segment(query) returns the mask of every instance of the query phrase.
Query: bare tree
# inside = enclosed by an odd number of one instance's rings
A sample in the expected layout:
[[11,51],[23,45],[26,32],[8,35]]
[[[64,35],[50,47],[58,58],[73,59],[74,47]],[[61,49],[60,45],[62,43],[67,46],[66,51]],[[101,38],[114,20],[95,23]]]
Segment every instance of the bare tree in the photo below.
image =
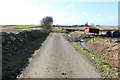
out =
[[41,21],[41,26],[45,29],[43,30],[50,31],[52,29],[53,19],[51,16],[48,16],[44,17]]

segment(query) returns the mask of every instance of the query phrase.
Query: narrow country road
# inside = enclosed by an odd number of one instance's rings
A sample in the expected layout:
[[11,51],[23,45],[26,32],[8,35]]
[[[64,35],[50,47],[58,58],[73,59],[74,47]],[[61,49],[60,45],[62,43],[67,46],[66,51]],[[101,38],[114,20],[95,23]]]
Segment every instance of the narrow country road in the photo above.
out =
[[37,51],[34,57],[30,62],[29,66],[25,69],[21,75],[21,78],[100,78],[100,76],[93,66],[92,65],[89,60],[75,50],[75,48],[63,37],[61,33],[53,33],[53,35],[45,41],[44,45]]

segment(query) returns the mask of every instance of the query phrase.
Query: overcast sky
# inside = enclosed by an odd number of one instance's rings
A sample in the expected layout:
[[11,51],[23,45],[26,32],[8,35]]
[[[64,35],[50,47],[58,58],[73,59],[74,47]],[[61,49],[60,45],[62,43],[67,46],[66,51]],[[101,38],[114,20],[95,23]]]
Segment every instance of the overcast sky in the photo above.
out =
[[83,0],[75,0],[77,1],[71,0],[49,0],[49,3],[48,0],[1,0],[0,3],[0,25],[22,25],[35,24],[39,24],[41,19],[45,16],[52,16],[54,21],[53,25],[54,24],[67,25],[76,25],[85,24],[87,21],[90,25],[92,23],[102,25],[118,25],[118,0],[84,0],[84,3]]

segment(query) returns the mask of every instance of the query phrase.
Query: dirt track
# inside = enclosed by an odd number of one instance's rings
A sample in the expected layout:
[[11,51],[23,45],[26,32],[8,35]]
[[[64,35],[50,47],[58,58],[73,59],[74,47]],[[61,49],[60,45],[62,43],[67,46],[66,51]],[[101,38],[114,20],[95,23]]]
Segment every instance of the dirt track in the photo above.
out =
[[21,75],[21,78],[100,78],[99,74],[97,72],[93,66],[91,64],[89,60],[84,57],[84,56],[77,52],[69,42],[63,37],[61,33],[54,33],[44,44],[36,53],[34,57],[30,62],[29,66],[25,69]]

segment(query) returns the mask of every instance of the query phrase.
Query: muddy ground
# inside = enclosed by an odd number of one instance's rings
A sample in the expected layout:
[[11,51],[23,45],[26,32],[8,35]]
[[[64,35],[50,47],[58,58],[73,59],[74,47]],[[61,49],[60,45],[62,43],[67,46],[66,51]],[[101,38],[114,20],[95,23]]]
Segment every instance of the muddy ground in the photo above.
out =
[[95,39],[97,38],[95,38],[90,41],[86,42],[86,44],[95,54],[96,55],[101,58],[107,61],[111,66],[114,70],[118,71],[119,70],[120,72],[119,60],[120,62],[119,49],[120,43],[119,45],[120,41],[120,38],[112,38],[108,37],[104,37],[102,38]]
[[[71,37],[74,37],[78,39],[86,39],[87,40],[86,44],[95,54],[96,55],[100,58],[108,62],[113,69],[117,71],[120,71],[120,64],[119,66],[120,61],[120,57],[119,54],[120,56],[119,50],[120,52],[119,48],[120,44],[120,38],[106,37],[101,35],[95,36],[91,36],[91,33],[89,37],[88,34],[84,35],[86,34],[83,33],[85,32],[76,31],[76,32],[69,33],[71,34]],[[87,36],[87,37],[85,36],[88,35]]]

